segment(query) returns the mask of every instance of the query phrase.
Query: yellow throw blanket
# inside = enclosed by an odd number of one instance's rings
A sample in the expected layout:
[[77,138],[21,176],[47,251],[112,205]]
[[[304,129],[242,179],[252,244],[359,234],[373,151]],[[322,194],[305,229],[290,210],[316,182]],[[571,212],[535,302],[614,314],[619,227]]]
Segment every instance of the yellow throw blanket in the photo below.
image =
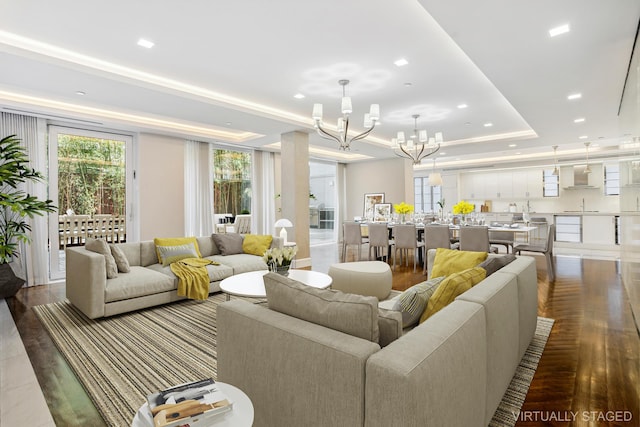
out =
[[170,267],[172,271],[179,279],[177,290],[177,296],[185,296],[190,299],[205,300],[208,298],[210,282],[206,266],[211,264],[216,265],[220,263],[202,258],[187,258],[172,263]]

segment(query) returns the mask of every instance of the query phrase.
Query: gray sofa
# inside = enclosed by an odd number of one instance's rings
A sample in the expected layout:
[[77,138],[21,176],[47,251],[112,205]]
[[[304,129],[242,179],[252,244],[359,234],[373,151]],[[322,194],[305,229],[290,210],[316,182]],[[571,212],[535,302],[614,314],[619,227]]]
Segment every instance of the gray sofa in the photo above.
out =
[[[116,244],[126,256],[131,268],[130,273],[119,273],[117,278],[107,279],[104,255],[89,251],[83,247],[67,247],[66,252],[66,295],[70,302],[89,318],[105,317],[181,300],[186,298],[176,294],[178,279],[168,266],[164,267],[159,264],[153,240],[140,242]],[[268,270],[267,266],[260,256],[244,254],[221,255],[211,236],[196,238],[202,257],[221,263],[219,264],[206,266],[210,280],[209,293],[220,291],[219,282],[232,275],[257,270]],[[271,247],[283,247],[283,239],[274,236]]]
[[[221,304],[217,311],[217,330],[218,380],[238,386],[251,398],[255,411],[255,426],[425,426],[486,426],[491,419],[535,331],[537,318],[537,280],[535,262],[530,256],[517,259],[480,282],[443,309],[384,348],[375,343],[271,310],[264,305],[235,300]],[[429,265],[433,265],[434,251],[429,252]]]

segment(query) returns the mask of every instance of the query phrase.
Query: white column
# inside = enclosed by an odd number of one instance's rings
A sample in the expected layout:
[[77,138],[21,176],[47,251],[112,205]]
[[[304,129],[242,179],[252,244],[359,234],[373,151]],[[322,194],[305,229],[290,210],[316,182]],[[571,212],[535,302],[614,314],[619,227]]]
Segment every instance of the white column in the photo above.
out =
[[295,131],[281,135],[281,217],[290,219],[293,224],[292,230],[288,231],[288,240],[296,242],[298,250],[296,258],[296,267],[303,267],[311,265],[309,244],[310,240],[309,235],[309,141],[309,137],[307,133]]

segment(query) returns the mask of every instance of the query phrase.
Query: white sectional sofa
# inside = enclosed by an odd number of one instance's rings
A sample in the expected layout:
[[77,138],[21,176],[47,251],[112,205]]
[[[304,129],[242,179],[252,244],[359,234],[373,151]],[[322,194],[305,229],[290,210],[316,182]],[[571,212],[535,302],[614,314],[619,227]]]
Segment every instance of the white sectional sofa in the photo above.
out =
[[[118,277],[107,279],[105,260],[103,255],[88,250],[84,247],[67,247],[66,252],[66,295],[70,302],[89,318],[105,317],[184,299],[176,294],[178,279],[168,266],[163,267],[158,261],[154,241],[115,244],[122,250],[128,261],[131,269],[130,273],[119,273]],[[220,291],[219,282],[232,275],[250,271],[267,270],[267,266],[260,256],[242,253],[222,255],[211,236],[196,238],[202,257],[219,262],[221,265],[207,265],[210,282],[209,293]],[[283,247],[283,239],[274,236],[271,247]]]
[[[488,425],[535,331],[537,318],[537,279],[535,261],[530,257],[519,258],[486,278],[431,317],[383,348],[379,344],[269,309],[266,305],[237,300],[226,302],[218,306],[217,331],[218,379],[241,388],[252,400],[255,411],[255,426],[373,426],[468,427]],[[429,265],[433,265],[434,251],[429,252]]]

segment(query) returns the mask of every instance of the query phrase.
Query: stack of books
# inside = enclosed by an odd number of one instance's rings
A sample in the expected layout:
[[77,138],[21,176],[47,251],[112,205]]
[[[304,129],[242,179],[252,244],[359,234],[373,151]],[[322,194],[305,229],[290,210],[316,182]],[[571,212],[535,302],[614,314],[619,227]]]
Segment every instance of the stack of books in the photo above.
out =
[[206,379],[172,387],[147,396],[148,407],[153,417],[155,427],[179,427],[187,425],[191,427],[210,427],[218,416],[231,410],[233,405],[232,401],[222,392],[213,379]]

